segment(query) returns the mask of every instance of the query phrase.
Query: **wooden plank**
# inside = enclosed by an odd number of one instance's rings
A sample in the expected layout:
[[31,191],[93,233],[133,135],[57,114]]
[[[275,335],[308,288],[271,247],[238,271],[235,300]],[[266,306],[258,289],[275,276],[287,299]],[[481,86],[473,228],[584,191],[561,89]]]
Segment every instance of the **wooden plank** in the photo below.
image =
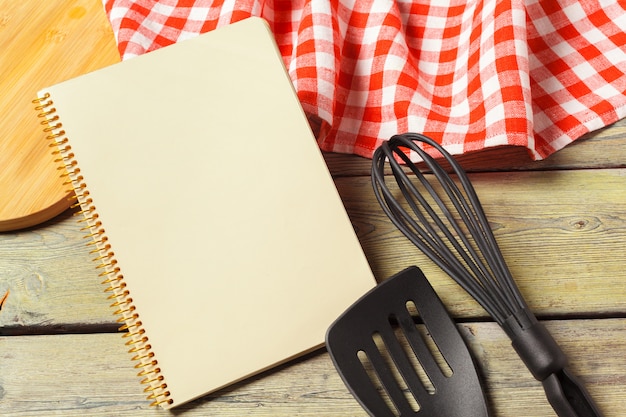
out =
[[22,332],[59,331],[68,330],[68,325],[78,328],[113,321],[100,278],[91,261],[95,256],[89,253],[89,249],[85,244],[86,240],[75,217],[69,211],[48,222],[44,223],[41,227],[0,234],[0,293],[10,292],[0,312],[0,334],[9,334],[15,331]]
[[[56,413],[63,416],[102,415],[158,416],[164,412],[149,407],[120,335],[112,334],[0,337],[0,413],[4,416],[42,416]],[[350,395],[335,371],[327,354],[324,350],[184,406],[176,412],[186,416],[329,416],[366,416]],[[546,324],[569,357],[572,369],[584,382],[606,417],[620,417],[626,407],[626,363],[622,359],[626,353],[626,319],[552,321]],[[522,415],[553,417],[554,413],[547,403],[540,383],[534,380],[513,351],[502,331],[493,323],[467,323],[459,326],[479,363],[494,417],[516,417]]]
[[[626,169],[581,171],[551,171],[473,174],[472,178],[512,272],[531,306],[541,316],[622,314],[626,309],[626,271],[623,266],[626,253],[623,243],[626,239]],[[114,320],[90,254],[75,218],[68,212],[39,228],[0,234],[0,296],[11,290],[0,314],[0,334],[27,332],[54,332],[70,328],[76,329],[103,324],[112,327]],[[407,266],[415,264],[422,268],[455,316],[468,318],[485,316],[484,311],[399,233],[382,212],[374,198],[368,177],[336,178],[336,183],[377,280],[383,280]]]
[[[471,174],[471,177],[507,262],[523,293],[536,313],[541,316],[552,316],[566,314],[622,314],[626,309],[626,272],[623,267],[626,251],[623,243],[626,239],[626,169],[606,169],[582,171],[539,171]],[[454,315],[462,317],[476,317],[482,313],[453,282],[399,232],[385,216],[375,200],[369,178],[361,177],[336,178],[336,183],[375,275],[379,280],[388,277],[407,266],[414,264],[422,268]]]
[[[590,133],[541,161],[532,161],[523,147],[506,147],[492,148],[455,157],[467,171],[501,171],[524,170],[569,169],[605,168],[618,168],[626,166],[626,119],[623,119],[610,126]],[[371,160],[357,156],[332,153],[326,153],[324,156],[329,167],[334,176],[368,176],[371,168]]]

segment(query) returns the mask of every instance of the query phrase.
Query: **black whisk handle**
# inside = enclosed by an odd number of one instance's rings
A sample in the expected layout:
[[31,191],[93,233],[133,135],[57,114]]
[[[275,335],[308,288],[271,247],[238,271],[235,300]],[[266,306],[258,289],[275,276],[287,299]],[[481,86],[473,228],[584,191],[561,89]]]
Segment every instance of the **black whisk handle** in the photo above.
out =
[[567,358],[557,343],[544,325],[536,320],[529,326],[524,328],[518,327],[510,334],[512,345],[535,378],[540,381],[545,380],[549,376],[563,369],[567,364]]
[[558,372],[552,374],[542,382],[548,400],[559,417],[602,417],[602,414],[597,407],[589,394],[580,380],[573,375],[566,367]]
[[601,414],[583,385],[567,368],[567,358],[550,333],[526,308],[517,312],[506,320],[503,327],[511,339],[514,348],[535,378],[542,382],[547,398],[556,413],[560,417],[601,417]]

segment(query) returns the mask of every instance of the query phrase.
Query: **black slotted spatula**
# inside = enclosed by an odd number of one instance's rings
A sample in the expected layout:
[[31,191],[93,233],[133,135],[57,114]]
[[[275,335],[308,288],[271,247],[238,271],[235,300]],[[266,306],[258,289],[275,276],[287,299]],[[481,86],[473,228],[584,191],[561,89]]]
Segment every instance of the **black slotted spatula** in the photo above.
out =
[[472,357],[456,326],[428,281],[419,268],[409,267],[378,285],[357,301],[330,326],[326,336],[326,346],[335,366],[349,390],[371,416],[380,417],[406,417],[410,416],[429,417],[488,417],[486,402]]

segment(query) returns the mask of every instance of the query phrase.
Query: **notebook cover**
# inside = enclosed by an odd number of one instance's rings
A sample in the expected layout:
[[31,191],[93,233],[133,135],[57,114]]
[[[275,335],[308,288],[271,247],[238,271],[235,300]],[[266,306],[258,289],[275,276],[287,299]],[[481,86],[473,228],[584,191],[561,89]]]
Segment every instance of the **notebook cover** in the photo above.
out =
[[150,396],[166,408],[176,406],[262,371],[322,345],[327,327],[344,309],[376,283],[305,117],[267,24],[259,18],[249,19],[42,90],[38,96],[59,147],[102,259],[97,262],[119,303],[142,368],[155,393]]

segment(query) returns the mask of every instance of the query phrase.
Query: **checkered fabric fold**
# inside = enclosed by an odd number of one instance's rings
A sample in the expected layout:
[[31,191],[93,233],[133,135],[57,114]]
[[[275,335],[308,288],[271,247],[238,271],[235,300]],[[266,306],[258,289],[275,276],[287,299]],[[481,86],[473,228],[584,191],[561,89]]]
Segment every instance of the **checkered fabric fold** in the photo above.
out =
[[525,146],[534,159],[545,158],[587,132],[605,126],[626,116],[626,2],[622,0],[450,0],[446,1],[336,0],[179,0],[104,0],[105,8],[114,30],[122,58],[127,59],[254,15],[266,18],[273,32],[305,112],[322,123],[317,140],[322,150],[370,156],[379,143],[397,133],[418,132],[433,137],[455,155],[501,145]]

